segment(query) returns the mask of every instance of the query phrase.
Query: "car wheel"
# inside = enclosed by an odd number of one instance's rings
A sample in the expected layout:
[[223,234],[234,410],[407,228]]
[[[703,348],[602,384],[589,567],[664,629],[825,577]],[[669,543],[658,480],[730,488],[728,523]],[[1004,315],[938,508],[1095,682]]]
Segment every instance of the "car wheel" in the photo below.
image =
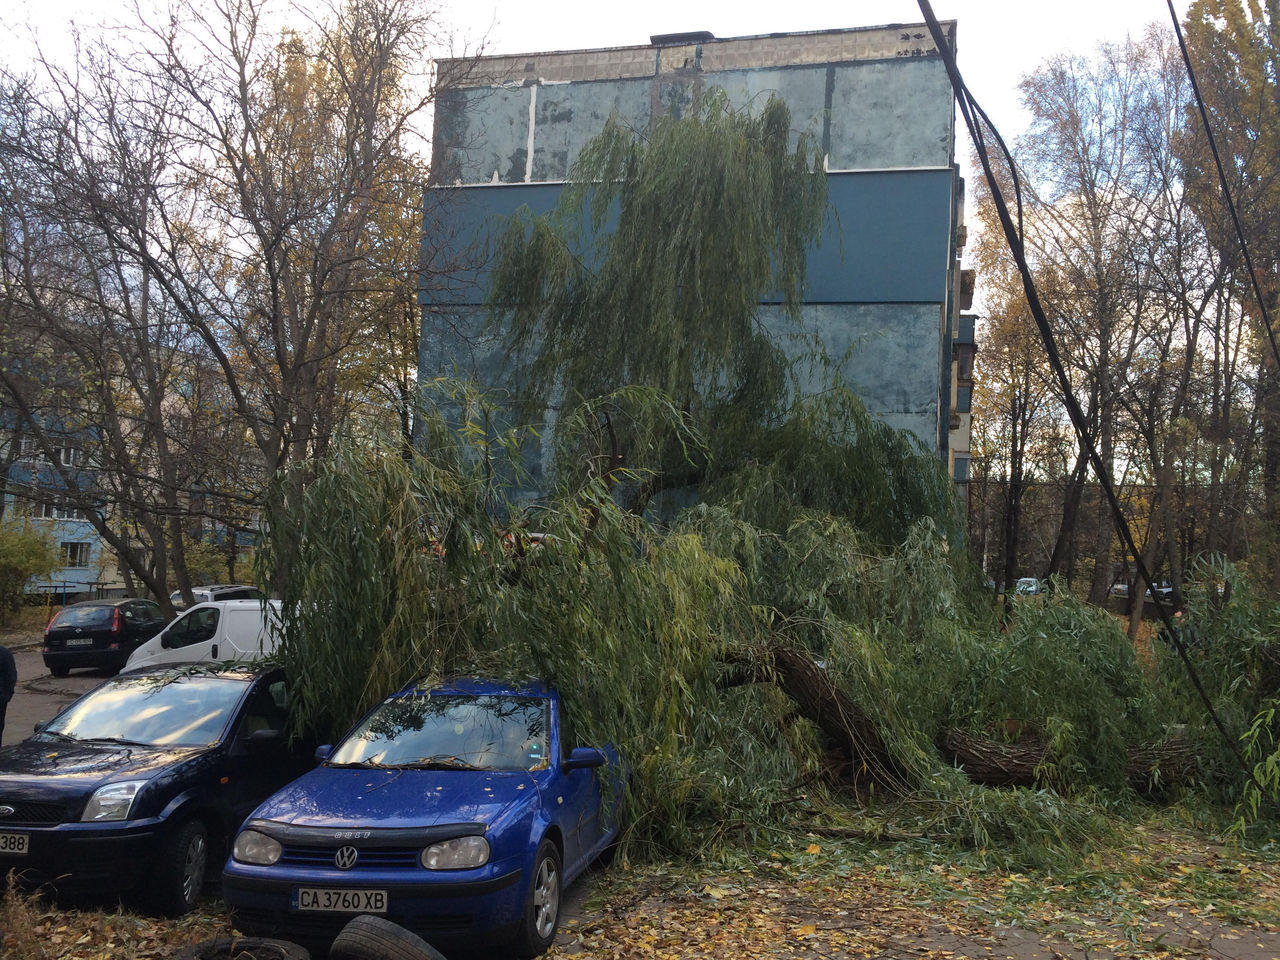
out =
[[200,899],[208,863],[208,835],[204,824],[199,819],[190,819],[181,824],[162,842],[153,871],[152,880],[152,896],[158,911],[170,916],[178,916],[189,912]]
[[70,672],[70,668],[65,666],[52,666],[49,668],[52,676],[56,678],[64,678],[68,676]]
[[248,937],[238,937],[209,940],[182,948],[177,954],[175,960],[310,960],[310,952],[304,947],[288,941],[268,938]]
[[554,940],[558,924],[562,891],[561,884],[562,878],[560,853],[554,842],[544,838],[538,849],[524,911],[513,946],[518,956],[525,959],[538,956],[548,950]]
[[329,951],[329,960],[445,960],[444,956],[424,940],[405,928],[383,918],[370,915],[358,915],[347,923],[334,940]]

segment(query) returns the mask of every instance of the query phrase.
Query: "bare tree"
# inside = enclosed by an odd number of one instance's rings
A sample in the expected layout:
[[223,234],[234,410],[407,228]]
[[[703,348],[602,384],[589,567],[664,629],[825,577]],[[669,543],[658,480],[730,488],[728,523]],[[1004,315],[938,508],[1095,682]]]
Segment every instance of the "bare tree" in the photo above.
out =
[[[367,419],[384,370],[376,358],[396,357],[397,419],[406,419],[413,371],[405,358],[418,328],[413,282],[425,167],[416,130],[432,98],[428,54],[441,38],[431,10],[418,0],[351,0],[318,6],[245,0],[215,7],[183,1],[166,24],[147,24],[131,33],[132,48],[88,49],[71,70],[44,62],[39,84],[8,78],[23,117],[6,140],[15,216],[26,222],[6,243],[17,300],[30,324],[59,339],[59,364],[78,351],[95,361],[78,375],[95,386],[84,417],[103,440],[104,500],[131,501],[130,485],[153,484],[166,491],[150,517],[131,520],[151,543],[166,542],[180,588],[187,589],[181,552],[183,518],[219,502],[222,520],[243,527],[265,481],[289,463],[320,455],[356,410]],[[47,276],[46,262],[84,282],[70,283],[71,305]],[[161,591],[170,570],[133,571],[152,591]],[[105,447],[108,436],[130,439],[137,463]],[[200,397],[223,418],[219,425],[193,413]],[[240,451],[246,436],[254,455]]]

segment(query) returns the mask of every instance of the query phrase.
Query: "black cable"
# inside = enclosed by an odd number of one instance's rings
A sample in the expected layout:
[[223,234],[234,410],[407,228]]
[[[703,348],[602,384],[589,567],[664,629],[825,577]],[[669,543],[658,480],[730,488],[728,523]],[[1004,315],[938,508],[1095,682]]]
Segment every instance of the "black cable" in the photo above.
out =
[[[1028,306],[1035,321],[1051,367],[1060,387],[1069,416],[1111,508],[1117,531],[1142,581],[1150,585],[1152,581],[1115,493],[1109,473],[1087,429],[1087,421],[1071,386],[1027,262],[1021,229],[1021,206],[1019,201],[1019,226],[1015,228],[1003,193],[995,177],[984,139],[973,117],[978,113],[995,136],[1015,186],[1015,193],[1020,199],[1019,177],[1011,154],[987,117],[977,105],[961,76],[952,51],[928,0],[918,0],[935,45],[945,66],[961,112],[977,150],[1006,239],[1022,280]],[[1255,776],[1239,747],[1219,716],[1190,658],[1179,631],[1175,629],[1170,610],[1157,596],[1152,595],[1156,610],[1206,711],[1245,774],[1264,797],[1269,795]]]
[[1220,184],[1231,218],[1260,311],[1277,369],[1280,372],[1280,350],[1265,299],[1260,286],[1249,249],[1239,218],[1236,206],[1226,177],[1224,168],[1180,24],[1171,0],[1166,0],[1204,130],[1214,161]]

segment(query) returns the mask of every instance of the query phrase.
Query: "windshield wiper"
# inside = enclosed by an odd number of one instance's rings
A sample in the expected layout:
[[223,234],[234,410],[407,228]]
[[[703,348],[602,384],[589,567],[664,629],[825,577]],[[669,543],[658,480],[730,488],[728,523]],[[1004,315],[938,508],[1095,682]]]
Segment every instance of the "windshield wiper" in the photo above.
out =
[[45,729],[40,731],[40,735],[45,736],[67,742],[79,742],[80,738],[62,732]]
[[150,744],[125,738],[113,737],[91,737],[85,739],[89,742],[98,742],[111,743],[130,746],[150,746]]
[[418,759],[418,760],[403,764],[402,766],[425,769],[476,770],[487,769],[450,755],[436,755]]

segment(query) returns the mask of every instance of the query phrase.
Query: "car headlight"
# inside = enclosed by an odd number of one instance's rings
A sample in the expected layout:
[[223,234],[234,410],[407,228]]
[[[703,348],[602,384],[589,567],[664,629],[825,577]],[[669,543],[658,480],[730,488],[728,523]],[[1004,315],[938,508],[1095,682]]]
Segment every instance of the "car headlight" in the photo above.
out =
[[282,846],[276,839],[254,830],[244,830],[236,837],[232,852],[233,858],[240,862],[256,865],[271,865],[277,862],[282,852]]
[[451,839],[434,844],[424,849],[421,855],[421,863],[426,869],[440,870],[472,868],[482,866],[488,862],[490,854],[489,842],[482,836],[475,835]]
[[81,820],[85,822],[110,821],[123,820],[128,818],[133,801],[147,781],[143,780],[109,783],[95,791],[85,808]]

